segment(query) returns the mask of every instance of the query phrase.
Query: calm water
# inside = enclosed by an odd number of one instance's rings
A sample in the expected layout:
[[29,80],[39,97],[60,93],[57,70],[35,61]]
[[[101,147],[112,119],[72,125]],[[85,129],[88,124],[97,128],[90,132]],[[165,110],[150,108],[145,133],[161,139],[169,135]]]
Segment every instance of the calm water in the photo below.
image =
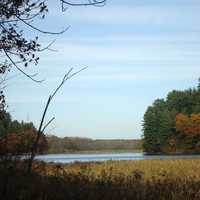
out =
[[36,157],[36,159],[45,161],[46,162],[51,162],[66,163],[70,163],[78,161],[80,162],[97,161],[117,160],[136,160],[153,159],[157,159],[184,158],[200,158],[200,155],[182,155],[184,154],[178,155],[145,155],[144,153],[140,152],[132,152],[128,153],[104,153],[84,154],[57,154],[41,155]]

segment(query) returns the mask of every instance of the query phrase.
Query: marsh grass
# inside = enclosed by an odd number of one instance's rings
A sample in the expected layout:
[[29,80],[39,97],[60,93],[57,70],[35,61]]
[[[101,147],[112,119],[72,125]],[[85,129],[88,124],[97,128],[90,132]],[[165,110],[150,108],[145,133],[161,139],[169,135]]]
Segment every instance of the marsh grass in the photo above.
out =
[[0,189],[1,199],[6,200],[16,199],[23,200],[93,200],[127,200],[131,199],[142,200],[153,200],[157,199],[166,200],[195,200],[200,199],[200,159],[177,159],[175,160],[154,160],[132,161],[110,161],[99,163],[77,163],[64,165],[60,164],[46,164],[42,162],[34,162],[34,173],[30,175],[23,173],[23,164],[20,163],[17,168],[0,169]]
[[[175,159],[157,160],[159,159],[151,160],[141,160],[135,161],[137,160],[123,161],[116,161],[94,162],[90,162],[86,163],[76,162],[72,164],[59,165],[64,168],[65,172],[69,172],[73,174],[76,174],[81,172],[90,175],[98,176],[104,171],[108,173],[112,173],[112,177],[117,176],[120,174],[123,174],[123,176],[130,176],[133,172],[138,170],[142,173],[145,180],[151,179],[153,177],[163,176],[164,175],[170,177],[184,178],[188,178],[192,177],[196,179],[200,180],[200,159],[197,158],[193,159]],[[49,171],[53,167],[54,165],[49,165]]]

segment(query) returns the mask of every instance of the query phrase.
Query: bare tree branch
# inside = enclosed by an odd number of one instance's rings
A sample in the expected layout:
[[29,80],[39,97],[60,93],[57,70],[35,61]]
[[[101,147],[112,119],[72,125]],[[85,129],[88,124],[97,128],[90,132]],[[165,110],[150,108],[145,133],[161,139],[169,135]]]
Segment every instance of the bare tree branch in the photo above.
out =
[[54,117],[46,123],[46,126],[45,124],[42,130],[42,132],[43,134],[45,130],[53,121],[54,119],[55,121],[55,117]]
[[106,0],[100,0],[102,1],[94,0],[88,0],[88,2],[86,3],[72,3],[68,1],[63,0],[59,0],[64,4],[65,4],[69,6],[104,6],[106,2]]
[[54,44],[56,40],[54,40],[51,42],[45,47],[39,50],[39,52],[41,52],[46,50],[57,51],[49,48]]
[[[41,49],[39,44],[37,39],[29,40],[29,41],[24,37],[23,28],[21,30],[19,29],[22,22],[31,29],[37,32],[44,34],[48,34],[55,35],[62,34],[68,30],[70,26],[62,30],[57,32],[53,32],[40,29],[37,25],[31,24],[32,20],[39,16],[43,19],[48,11],[48,7],[45,1],[41,0],[36,0],[32,3],[28,1],[23,1],[18,4],[14,4],[12,1],[6,0],[0,3],[0,24],[2,37],[0,37],[0,51],[3,48],[4,53],[10,61],[12,65],[13,65],[22,73],[27,77],[36,82],[42,82],[34,79],[35,75],[30,75],[26,73],[20,68],[15,60],[10,56],[12,55],[16,56],[26,67],[29,63],[34,62],[35,65],[38,64],[39,57],[36,57],[36,52],[40,52],[45,50],[56,51],[50,48],[54,41],[45,47]],[[72,0],[58,0],[58,2],[61,2],[63,11],[66,10],[64,6],[104,6],[107,0],[79,0],[80,3],[75,3],[78,1]]]
[[67,80],[71,79],[71,78],[87,68],[88,67],[85,67],[81,69],[73,73],[72,74],[73,68],[70,68],[66,74],[64,76],[61,82],[55,89],[52,93],[53,94],[50,94],[44,109],[41,119],[39,127],[37,132],[37,136],[35,141],[32,146],[31,151],[30,159],[29,159],[27,172],[30,173],[31,173],[32,169],[32,165],[36,152],[37,152],[38,144],[39,141],[41,136],[44,132],[44,131],[49,124],[54,120],[54,116],[46,125],[43,126],[46,114],[50,104],[52,100],[55,96],[59,90],[65,83]]
[[35,30],[44,34],[48,34],[55,35],[62,34],[67,31],[70,27],[71,26],[69,26],[63,30],[58,32],[54,32],[46,31],[40,29],[35,26],[32,25],[23,19],[19,18],[21,17],[16,16],[18,19],[31,28]]
[[9,55],[3,47],[3,50],[5,54],[13,65],[15,66],[17,70],[18,70],[27,77],[33,81],[39,83],[43,82],[45,80],[37,80],[32,77],[38,76],[37,75],[37,73],[32,75],[30,75],[26,73],[16,65],[16,64]]

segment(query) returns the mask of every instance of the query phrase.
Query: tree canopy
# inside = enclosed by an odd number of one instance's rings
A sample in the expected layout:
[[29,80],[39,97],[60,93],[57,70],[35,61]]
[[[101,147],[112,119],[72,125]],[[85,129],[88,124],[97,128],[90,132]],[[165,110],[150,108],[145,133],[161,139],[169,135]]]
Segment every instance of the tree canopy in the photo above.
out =
[[191,89],[191,88],[184,91],[175,90],[168,93],[166,99],[158,99],[154,101],[153,105],[149,106],[144,114],[143,129],[144,144],[143,145],[145,152],[157,152],[192,151],[199,151],[198,146],[199,146],[200,138],[200,82],[199,80],[198,87]]

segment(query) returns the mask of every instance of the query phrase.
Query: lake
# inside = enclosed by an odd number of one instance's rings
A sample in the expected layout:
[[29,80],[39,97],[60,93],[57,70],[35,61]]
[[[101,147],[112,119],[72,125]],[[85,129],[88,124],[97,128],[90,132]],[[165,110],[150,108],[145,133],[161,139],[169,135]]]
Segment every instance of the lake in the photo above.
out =
[[67,163],[80,162],[99,161],[118,160],[135,160],[154,159],[165,159],[188,158],[200,158],[200,155],[187,155],[183,154],[167,155],[159,155],[161,154],[153,155],[146,155],[145,153],[141,152],[131,152],[127,153],[94,153],[72,154],[54,154],[42,155],[36,156],[36,159],[41,160],[47,162]]

